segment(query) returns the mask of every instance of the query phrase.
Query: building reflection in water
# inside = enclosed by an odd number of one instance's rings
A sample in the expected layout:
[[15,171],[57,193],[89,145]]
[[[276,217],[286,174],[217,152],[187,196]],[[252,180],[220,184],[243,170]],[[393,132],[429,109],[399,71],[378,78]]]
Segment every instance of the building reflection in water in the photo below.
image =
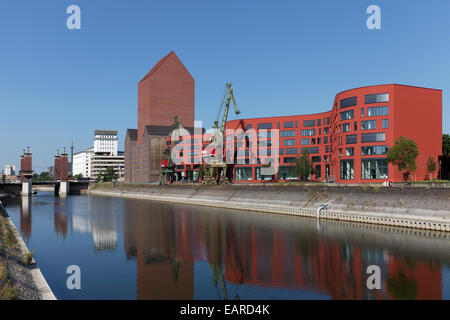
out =
[[[327,295],[333,299],[442,299],[441,264],[423,260],[421,252],[408,251],[408,247],[397,245],[395,241],[389,239],[389,234],[372,226],[367,230],[351,230],[351,225],[343,226],[337,223],[329,223],[319,231],[315,220],[255,214],[232,213],[214,209],[177,206],[134,200],[124,200],[124,242],[127,259],[137,259],[137,299],[194,299],[194,277],[209,277],[212,284],[217,287],[220,299],[240,298],[229,295],[227,288],[234,285],[301,290],[309,290]],[[382,277],[382,290],[368,290],[366,283],[368,276],[366,272],[368,265],[380,265]],[[194,274],[195,261],[208,261],[211,270],[210,274]]]
[[24,237],[26,242],[30,242],[29,241],[31,237],[32,227],[32,197],[27,197],[23,196],[25,197],[21,197],[20,210],[20,229],[21,233]]
[[71,223],[73,230],[83,233],[89,233],[92,235],[95,251],[114,251],[117,247],[118,230],[116,213],[119,208],[111,207],[111,202],[101,201],[106,199],[99,198],[93,199],[87,198],[85,202],[72,205],[70,209],[71,213]]
[[55,197],[54,202],[54,230],[57,235],[58,236],[62,236],[60,237],[65,238],[67,234],[68,227],[67,206],[67,198],[65,197]]

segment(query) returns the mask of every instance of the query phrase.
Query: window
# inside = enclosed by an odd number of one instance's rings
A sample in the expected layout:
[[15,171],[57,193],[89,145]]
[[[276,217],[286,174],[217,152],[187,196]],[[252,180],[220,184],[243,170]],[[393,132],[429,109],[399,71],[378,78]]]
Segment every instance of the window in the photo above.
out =
[[326,144],[328,143],[328,137],[327,136],[323,138],[323,143]]
[[321,126],[321,119],[318,119],[317,122],[317,126]]
[[294,155],[298,154],[298,148],[286,148],[285,150],[285,154],[288,155]]
[[354,110],[348,110],[350,111],[341,112],[341,121],[352,119],[354,118]]
[[302,151],[306,148],[309,150],[309,154],[318,154],[319,152],[319,147],[306,147],[301,149],[303,150]]
[[361,137],[361,141],[362,143],[371,142],[381,142],[385,141],[385,133],[368,133],[366,134],[362,134]]
[[314,120],[304,120],[303,123],[303,127],[314,127],[316,125],[316,121]]
[[279,151],[279,155],[283,155],[284,153],[284,149],[280,148]]
[[341,100],[340,102],[340,106],[341,110],[343,108],[354,106],[358,105],[357,104],[357,96]]
[[310,141],[310,139],[308,138],[302,138],[301,141],[301,145],[309,145]]
[[295,137],[296,135],[296,131],[294,130],[281,130],[280,133],[280,138],[287,137]]
[[361,169],[362,179],[387,179],[388,177],[388,165],[386,159],[362,159],[361,162]]
[[295,127],[298,128],[298,121],[295,121]]
[[340,163],[340,178],[343,180],[350,180],[354,179],[354,160],[341,160]]
[[377,116],[385,116],[389,114],[389,107],[387,106],[382,106],[378,107],[369,107],[368,110],[367,115],[368,117]]
[[387,119],[383,119],[382,122],[382,128],[384,129],[388,129],[389,127],[389,120]]
[[304,129],[302,130],[301,131],[301,135],[304,136],[314,136],[315,134],[315,129]]
[[354,148],[352,147],[350,148],[346,148],[346,155],[347,157],[355,155],[354,154]]
[[259,123],[257,126],[258,130],[263,129],[272,129],[272,123]]
[[278,179],[281,180],[297,180],[298,178],[295,172],[295,166],[280,166],[278,172]]
[[370,120],[366,121],[361,121],[361,130],[369,130],[376,129],[376,120]]
[[248,181],[252,180],[252,168],[250,167],[241,167],[235,169],[235,180],[238,181]]
[[315,170],[315,179],[319,180],[320,178],[321,180],[321,165],[316,165]]
[[314,163],[321,162],[321,156],[312,156],[311,159],[312,162]]
[[293,128],[294,126],[294,122],[292,121],[286,121],[288,122],[284,122],[284,128]]
[[328,144],[325,148],[325,152],[328,153],[329,153],[329,148]]
[[252,124],[247,124],[246,126],[246,130],[251,129],[252,128]]
[[353,144],[357,143],[357,135],[347,135],[346,138],[346,144]]
[[284,163],[286,164],[290,164],[298,162],[297,161],[297,157],[285,157],[284,159]]
[[327,128],[324,128],[324,132],[325,136],[327,134],[329,134],[329,127],[325,127]]
[[385,94],[374,94],[366,95],[365,98],[365,104],[380,103],[385,102],[389,102],[389,94],[387,93],[383,93]]
[[343,123],[342,129],[343,127],[343,132],[349,132],[350,131],[349,124],[350,123],[345,123],[344,125]]
[[314,138],[311,139],[311,144],[314,145],[316,144],[316,139]]
[[317,144],[321,144],[321,138],[317,138]]
[[361,148],[361,154],[362,156],[379,155],[383,155],[387,154],[388,148],[388,146],[364,146],[362,147]]
[[358,126],[356,120],[354,123],[354,131],[357,131],[358,130]]
[[364,118],[365,112],[364,108],[362,108],[361,111],[361,118]]
[[296,139],[288,139],[284,140],[284,146],[292,146],[296,144]]
[[325,167],[325,177],[326,179],[330,178],[330,165],[327,164]]
[[272,131],[259,131],[258,134],[258,138],[271,138],[272,136]]

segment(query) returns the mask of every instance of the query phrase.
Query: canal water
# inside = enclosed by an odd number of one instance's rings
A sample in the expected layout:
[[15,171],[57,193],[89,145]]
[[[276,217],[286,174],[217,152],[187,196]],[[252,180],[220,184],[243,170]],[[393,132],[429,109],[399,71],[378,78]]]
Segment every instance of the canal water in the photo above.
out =
[[[8,205],[7,210],[30,249],[35,250],[35,257],[43,274],[58,299],[324,299],[450,299],[450,234],[332,221],[317,221],[313,219],[163,203],[141,200],[94,196],[70,196],[66,198],[53,197],[51,193],[42,192],[31,198],[22,198]],[[81,290],[67,289],[67,267],[75,264],[81,268]],[[376,264],[380,269],[381,290],[369,290],[367,286],[367,267]]]

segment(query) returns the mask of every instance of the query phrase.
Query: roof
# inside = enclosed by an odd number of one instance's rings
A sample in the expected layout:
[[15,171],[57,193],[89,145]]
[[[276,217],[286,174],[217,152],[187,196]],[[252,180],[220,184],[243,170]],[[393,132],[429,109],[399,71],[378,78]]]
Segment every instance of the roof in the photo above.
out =
[[118,133],[118,131],[112,130],[95,130],[94,134],[97,135],[117,135]]
[[166,61],[170,59],[174,59],[178,60],[182,67],[186,70],[187,74],[192,77],[187,69],[175,53],[176,52],[172,51],[170,53],[165,56],[154,65],[153,67],[139,83],[143,82],[145,80],[154,74]]
[[138,130],[136,129],[127,129],[126,138],[126,140],[131,141],[137,141],[137,134]]
[[[145,134],[152,136],[167,136],[171,133],[173,129],[172,126],[160,126],[152,125],[149,125],[145,126]],[[195,128],[188,128],[182,127],[187,130],[191,135],[195,133]],[[205,131],[202,127],[202,135]]]

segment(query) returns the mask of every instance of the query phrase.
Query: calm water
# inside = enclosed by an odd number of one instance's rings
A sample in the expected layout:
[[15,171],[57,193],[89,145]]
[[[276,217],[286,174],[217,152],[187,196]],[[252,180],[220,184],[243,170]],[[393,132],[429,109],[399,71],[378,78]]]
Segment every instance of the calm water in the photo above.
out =
[[[51,193],[42,192],[30,200],[26,197],[8,205],[7,209],[30,249],[35,250],[35,256],[44,275],[58,299],[397,299],[450,299],[450,236],[440,233],[411,231],[359,224],[325,221],[318,223],[313,219],[249,213],[245,212],[105,197],[72,196],[65,198],[54,198]],[[380,265],[382,278],[382,290],[369,291],[366,285],[367,265]],[[81,290],[68,290],[66,268],[70,265],[78,265],[82,271]]]

